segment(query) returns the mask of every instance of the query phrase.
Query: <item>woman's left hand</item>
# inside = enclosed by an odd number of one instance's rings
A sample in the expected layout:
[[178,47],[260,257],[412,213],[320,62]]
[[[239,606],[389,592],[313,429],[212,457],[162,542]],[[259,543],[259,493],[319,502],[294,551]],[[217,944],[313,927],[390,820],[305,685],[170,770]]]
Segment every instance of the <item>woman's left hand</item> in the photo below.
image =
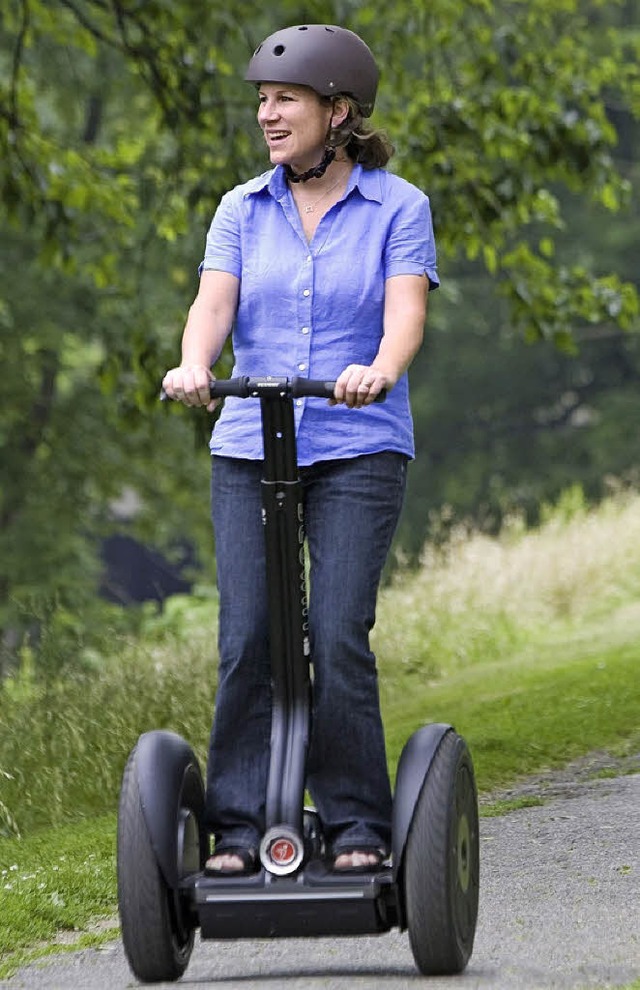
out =
[[383,389],[390,389],[394,383],[390,380],[389,376],[373,365],[367,366],[356,364],[348,365],[337,379],[334,391],[334,398],[330,403],[335,404],[344,404],[349,408],[359,408],[372,403]]

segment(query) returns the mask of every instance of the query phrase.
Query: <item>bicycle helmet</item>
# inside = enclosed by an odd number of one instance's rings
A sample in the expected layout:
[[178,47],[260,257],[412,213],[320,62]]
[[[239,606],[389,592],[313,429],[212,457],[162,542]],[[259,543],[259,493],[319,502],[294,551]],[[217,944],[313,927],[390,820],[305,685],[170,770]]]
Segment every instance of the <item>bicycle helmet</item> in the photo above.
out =
[[343,94],[352,96],[357,102],[364,117],[370,116],[373,110],[379,75],[378,69],[371,51],[358,35],[347,29],[332,25],[311,24],[288,27],[271,34],[259,45],[249,63],[245,77],[246,81],[257,83],[270,82],[309,86],[324,98]]

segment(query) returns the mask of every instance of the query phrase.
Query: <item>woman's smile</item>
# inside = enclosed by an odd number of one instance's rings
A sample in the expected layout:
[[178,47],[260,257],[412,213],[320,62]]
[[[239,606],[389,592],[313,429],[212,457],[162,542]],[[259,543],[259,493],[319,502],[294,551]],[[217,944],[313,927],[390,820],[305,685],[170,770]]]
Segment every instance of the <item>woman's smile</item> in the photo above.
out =
[[318,163],[322,157],[332,118],[332,107],[323,105],[313,90],[304,86],[285,86],[274,83],[264,83],[260,88],[259,94],[258,121],[269,149],[272,164],[289,164],[303,170]]
[[265,130],[265,137],[268,144],[278,144],[288,137],[291,132],[286,130]]

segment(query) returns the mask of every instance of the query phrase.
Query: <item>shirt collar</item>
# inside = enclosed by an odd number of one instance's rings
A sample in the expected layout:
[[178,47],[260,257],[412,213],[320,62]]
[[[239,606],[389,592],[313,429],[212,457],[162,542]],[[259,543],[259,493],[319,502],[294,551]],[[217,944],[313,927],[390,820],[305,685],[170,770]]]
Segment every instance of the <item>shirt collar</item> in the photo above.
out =
[[362,197],[382,204],[382,196],[381,173],[380,169],[364,169],[361,164],[356,163],[351,174],[347,188],[347,193],[357,188]]
[[[363,198],[382,203],[381,173],[379,169],[365,170],[360,163],[356,163],[349,178],[345,196],[349,195],[356,188]],[[266,190],[278,201],[282,200],[288,192],[288,187],[283,166],[279,165],[274,168],[256,177],[244,194],[245,198],[258,194]]]

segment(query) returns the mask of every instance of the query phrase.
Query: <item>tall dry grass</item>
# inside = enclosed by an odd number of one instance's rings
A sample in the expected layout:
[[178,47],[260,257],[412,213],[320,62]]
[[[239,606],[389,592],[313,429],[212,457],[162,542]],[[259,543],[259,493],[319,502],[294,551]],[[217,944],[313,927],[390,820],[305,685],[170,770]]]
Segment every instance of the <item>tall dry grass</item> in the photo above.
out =
[[640,495],[622,491],[591,510],[586,507],[579,490],[569,490],[555,507],[546,509],[542,526],[527,532],[518,518],[510,521],[497,539],[459,527],[444,548],[426,547],[419,570],[400,574],[381,598],[374,641],[386,677],[394,664],[432,676],[452,667],[488,660],[527,642],[532,635],[563,625],[589,624],[620,610],[633,610],[640,599]]

